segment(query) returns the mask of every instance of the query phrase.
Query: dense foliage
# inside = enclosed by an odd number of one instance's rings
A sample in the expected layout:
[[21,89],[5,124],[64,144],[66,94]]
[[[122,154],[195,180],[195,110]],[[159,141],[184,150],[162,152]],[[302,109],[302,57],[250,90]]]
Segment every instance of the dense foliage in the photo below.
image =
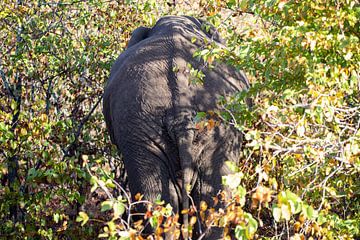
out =
[[[291,0],[165,1],[144,0],[140,1],[53,1],[1,0],[0,17],[0,77],[2,82],[0,96],[0,220],[0,238],[55,239],[63,237],[86,239],[96,237],[119,239],[139,238],[145,222],[132,222],[130,208],[142,201],[130,202],[121,160],[107,135],[101,110],[102,91],[113,62],[125,47],[132,30],[141,25],[151,26],[160,16],[170,14],[184,14],[207,18],[227,40],[227,46],[216,46],[210,43],[194,54],[209,63],[220,60],[228,62],[245,71],[252,84],[250,91],[240,93],[230,99],[219,99],[225,110],[217,114],[228,124],[232,124],[245,134],[245,142],[240,166],[232,166],[237,173],[224,177],[224,183],[232,189],[232,195],[220,194],[216,199],[226,202],[226,209],[217,210],[203,202],[200,209],[189,209],[190,219],[189,232],[199,219],[209,227],[222,225],[229,240],[230,235],[239,239],[263,238],[274,239],[288,238],[297,239],[354,239],[360,236],[360,91],[360,2],[353,0],[334,1],[312,0],[295,1]],[[171,208],[160,201],[150,204],[145,217],[156,230],[153,235],[160,237],[165,232],[176,237],[181,235],[181,227]],[[214,120],[206,113],[199,113],[197,118],[199,129],[212,127]],[[244,103],[250,98],[253,103],[251,109]],[[201,72],[194,70],[196,76],[201,76]]]

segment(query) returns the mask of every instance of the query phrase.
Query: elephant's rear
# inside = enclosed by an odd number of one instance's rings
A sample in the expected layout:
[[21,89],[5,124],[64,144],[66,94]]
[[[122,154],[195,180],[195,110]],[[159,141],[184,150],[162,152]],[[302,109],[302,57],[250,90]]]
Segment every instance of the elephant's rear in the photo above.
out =
[[140,191],[146,200],[154,201],[160,194],[163,200],[170,202],[176,211],[178,211],[181,195],[177,181],[176,176],[180,169],[178,153],[176,147],[166,129],[164,122],[173,105],[172,98],[171,83],[175,78],[171,66],[173,62],[172,54],[174,50],[171,44],[163,44],[168,40],[167,35],[154,38],[149,38],[129,48],[121,55],[112,68],[110,77],[104,93],[104,115],[111,138],[123,155],[129,179],[130,190],[133,196]]
[[[104,112],[106,123],[112,139],[124,156],[125,165],[129,178],[130,189],[133,195],[140,191],[149,200],[154,201],[160,193],[163,200],[169,202],[174,206],[176,211],[181,209],[180,203],[186,196],[183,191],[188,183],[192,184],[192,196],[198,206],[201,200],[211,202],[211,197],[222,189],[221,176],[230,172],[225,164],[226,160],[238,161],[242,138],[241,133],[232,127],[221,124],[207,131],[199,132],[196,128],[193,120],[197,112],[215,111],[220,110],[216,100],[219,96],[232,94],[248,87],[247,78],[234,68],[223,63],[215,63],[214,68],[208,68],[204,62],[192,57],[195,50],[203,46],[205,37],[209,42],[212,38],[202,31],[193,18],[175,17],[161,19],[149,32],[137,36],[146,36],[146,39],[133,41],[132,46],[123,52],[112,68],[110,78],[104,94]],[[202,70],[205,76],[203,85],[195,85],[190,82],[190,67]],[[193,42],[194,37],[199,40]]]

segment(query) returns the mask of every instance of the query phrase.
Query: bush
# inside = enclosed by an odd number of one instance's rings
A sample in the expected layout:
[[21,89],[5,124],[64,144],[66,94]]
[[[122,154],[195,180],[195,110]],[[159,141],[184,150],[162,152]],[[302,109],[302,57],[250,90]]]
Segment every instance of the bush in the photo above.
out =
[[[105,127],[100,105],[103,86],[113,62],[126,45],[132,30],[141,25],[152,25],[160,16],[168,14],[187,14],[207,18],[227,40],[227,47],[205,46],[195,54],[211,64],[214,59],[220,59],[246,71],[251,83],[250,91],[235,94],[229,101],[219,100],[225,111],[217,114],[228,124],[232,124],[244,133],[246,141],[240,166],[230,166],[237,172],[223,178],[231,190],[231,195],[221,194],[217,199],[226,203],[226,209],[215,210],[203,202],[197,212],[190,208],[190,232],[198,218],[210,228],[214,226],[224,227],[228,240],[231,235],[239,239],[263,238],[322,239],[354,239],[360,237],[360,187],[358,179],[360,168],[360,59],[359,28],[360,10],[358,1],[287,1],[281,0],[201,1],[195,2],[173,1],[107,1],[93,0],[52,2],[30,1],[3,1],[0,16],[2,47],[0,69],[2,88],[0,95],[0,180],[0,217],[4,220],[0,228],[0,237],[33,239],[84,238],[104,237],[111,239],[124,239],[133,238],[141,233],[143,222],[131,222],[130,211],[135,204],[145,203],[139,195],[138,202],[131,202],[128,198],[121,161],[114,146],[110,144]],[[155,203],[149,203],[146,217],[155,229],[154,236],[161,236],[164,231],[177,237],[181,235],[181,227],[171,207],[160,200]],[[245,106],[250,98],[253,103],[250,109]]]

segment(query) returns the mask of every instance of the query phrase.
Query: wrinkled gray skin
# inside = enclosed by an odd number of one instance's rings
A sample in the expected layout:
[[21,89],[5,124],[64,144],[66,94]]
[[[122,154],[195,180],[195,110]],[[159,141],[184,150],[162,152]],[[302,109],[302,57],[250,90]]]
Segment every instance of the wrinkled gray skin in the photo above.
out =
[[[241,134],[231,127],[222,124],[209,131],[200,132],[194,128],[194,118],[197,112],[220,109],[216,103],[219,96],[226,96],[248,87],[247,79],[243,74],[232,67],[222,63],[216,63],[214,68],[210,70],[201,62],[192,57],[194,51],[204,45],[204,39],[222,42],[212,28],[209,33],[201,30],[201,22],[195,18],[187,17],[168,16],[160,19],[153,28],[147,28],[141,27],[135,30],[127,48],[116,61],[111,70],[111,74],[104,93],[104,113],[106,122],[111,138],[123,155],[126,170],[128,175],[130,190],[133,196],[137,193],[144,194],[144,199],[153,201],[159,196],[174,207],[174,211],[179,212],[190,205],[186,192],[186,186],[191,186],[191,196],[198,207],[202,199],[211,205],[213,197],[222,189],[221,176],[230,172],[224,161],[229,160],[234,162],[238,161],[242,138]],[[186,63],[191,64],[194,68],[201,69],[205,76],[203,85],[189,84],[190,73]],[[192,44],[192,38],[197,38],[196,42]]]

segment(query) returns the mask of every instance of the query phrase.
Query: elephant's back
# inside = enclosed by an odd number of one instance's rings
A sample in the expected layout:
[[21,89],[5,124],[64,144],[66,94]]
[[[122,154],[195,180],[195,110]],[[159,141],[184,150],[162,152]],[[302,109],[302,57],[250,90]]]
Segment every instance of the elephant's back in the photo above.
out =
[[[230,94],[245,88],[247,88],[247,81],[244,75],[243,75],[233,67],[223,63],[215,63],[215,67],[210,69],[204,61],[193,58],[194,52],[204,46],[205,38],[207,42],[213,41],[210,36],[201,29],[201,25],[195,18],[187,17],[170,16],[160,19],[156,24],[148,33],[146,38],[133,45],[127,49],[121,54],[112,68],[110,78],[105,92],[117,92],[115,96],[123,96],[125,106],[135,105],[145,111],[153,111],[149,108],[164,109],[179,105],[185,104],[202,108],[215,108],[217,96]],[[204,73],[204,84],[200,85],[191,84],[191,67],[200,70]],[[182,102],[188,100],[186,104]],[[194,43],[193,39],[197,39]]]
[[164,115],[172,105],[171,100],[172,96],[168,81],[171,64],[169,60],[169,55],[174,50],[169,46],[163,43],[167,41],[167,35],[160,38],[149,38],[127,49],[120,55],[111,69],[111,73],[104,92],[104,100],[103,109],[106,122],[113,142],[117,144],[120,149],[123,144],[122,141],[131,141],[138,136],[143,136],[145,132],[151,140],[156,140],[162,130],[161,122]]
[[[198,111],[205,111],[217,109],[217,98],[222,95],[228,95],[246,87],[246,79],[232,67],[223,63],[216,63],[215,68],[208,69],[203,61],[193,58],[193,53],[204,45],[204,39],[211,40],[197,25],[192,25],[186,18],[183,23],[171,23],[170,19],[166,18],[149,31],[147,38],[133,45],[124,51],[116,61],[111,70],[111,74],[104,93],[104,113],[110,132],[127,130],[135,128],[145,121],[154,126],[161,127],[164,121],[181,121],[182,115],[187,115],[187,120]],[[191,77],[189,64],[196,69],[200,69],[205,75],[204,84],[191,84]],[[111,123],[115,122],[117,129],[112,130]],[[132,131],[121,134],[132,134]],[[193,41],[194,37],[198,40]]]
[[170,93],[168,80],[171,66],[170,56],[173,49],[166,44],[166,36],[159,38],[150,38],[126,50],[121,54],[112,68],[110,77],[105,90],[105,97],[114,98],[110,96],[122,96],[115,99],[121,105],[129,107],[131,106],[136,110],[151,111],[151,108],[159,108],[167,106],[170,100]]

